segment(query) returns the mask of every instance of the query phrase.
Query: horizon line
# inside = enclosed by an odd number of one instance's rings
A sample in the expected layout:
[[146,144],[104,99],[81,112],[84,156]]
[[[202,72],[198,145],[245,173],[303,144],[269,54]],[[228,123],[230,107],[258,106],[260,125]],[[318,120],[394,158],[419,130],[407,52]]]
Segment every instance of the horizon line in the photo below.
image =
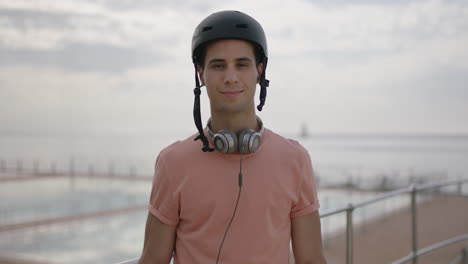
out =
[[[327,132],[311,131],[304,134],[300,132],[289,132],[277,130],[272,130],[276,133],[286,135],[296,135],[303,138],[318,137],[461,137],[459,138],[468,137],[468,132],[400,132],[402,131],[382,132],[353,131],[345,132]],[[158,131],[152,130],[130,131],[115,130],[113,131],[33,131],[11,130],[0,130],[0,135],[11,136],[97,136],[110,135],[155,134],[172,134],[176,135],[190,133],[190,131],[185,131],[181,130],[177,131],[172,131],[164,130]],[[197,131],[193,131],[193,133],[197,133]]]

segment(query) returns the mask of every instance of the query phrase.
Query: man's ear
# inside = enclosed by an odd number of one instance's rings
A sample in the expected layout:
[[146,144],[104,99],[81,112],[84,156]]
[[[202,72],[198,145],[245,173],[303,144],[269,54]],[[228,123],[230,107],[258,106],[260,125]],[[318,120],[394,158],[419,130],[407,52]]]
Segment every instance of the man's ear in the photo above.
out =
[[261,76],[263,72],[264,66],[263,68],[263,63],[259,63],[257,66],[258,77],[257,78],[257,83],[259,83],[261,78]]
[[205,85],[204,80],[203,73],[203,69],[198,63],[197,65],[197,72],[202,85]]

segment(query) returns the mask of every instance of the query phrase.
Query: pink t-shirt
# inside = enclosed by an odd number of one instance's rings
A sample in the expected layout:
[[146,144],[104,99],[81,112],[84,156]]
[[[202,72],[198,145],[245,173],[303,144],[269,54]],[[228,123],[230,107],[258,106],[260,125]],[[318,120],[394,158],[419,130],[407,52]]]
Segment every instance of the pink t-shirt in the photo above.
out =
[[[291,218],[308,214],[317,210],[319,206],[311,162],[308,152],[297,141],[283,138],[266,128],[261,143],[256,153],[243,155],[243,185],[236,215],[230,228],[223,246],[219,263],[226,264],[252,263],[259,264],[289,264],[291,224]],[[201,152],[201,141],[193,141],[195,135],[185,140],[179,141],[162,150],[157,158],[149,208],[150,212],[165,224],[177,226],[177,236],[175,245],[174,264],[198,264],[215,263],[219,247],[228,224],[232,216],[239,190],[238,181],[240,154],[224,154],[217,152]]]

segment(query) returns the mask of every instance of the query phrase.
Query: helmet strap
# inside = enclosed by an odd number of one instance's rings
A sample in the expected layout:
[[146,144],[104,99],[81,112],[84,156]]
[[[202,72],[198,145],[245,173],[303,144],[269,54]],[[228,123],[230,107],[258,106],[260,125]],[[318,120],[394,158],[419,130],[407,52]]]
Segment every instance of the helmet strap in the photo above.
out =
[[195,82],[196,86],[194,90],[195,99],[194,102],[193,114],[194,118],[195,124],[199,132],[199,134],[193,141],[202,140],[203,144],[203,149],[202,147],[203,152],[213,152],[214,150],[215,149],[209,147],[209,142],[204,133],[201,118],[200,100],[201,88],[200,82],[198,76],[196,63],[194,63],[195,69]]
[[267,89],[266,89],[269,85],[269,80],[266,79],[265,75],[267,66],[268,58],[266,57],[264,57],[263,62],[263,69],[260,80],[260,84],[261,88],[260,93],[260,102],[258,106],[257,107],[258,111],[262,111],[263,106],[264,106],[267,94]]

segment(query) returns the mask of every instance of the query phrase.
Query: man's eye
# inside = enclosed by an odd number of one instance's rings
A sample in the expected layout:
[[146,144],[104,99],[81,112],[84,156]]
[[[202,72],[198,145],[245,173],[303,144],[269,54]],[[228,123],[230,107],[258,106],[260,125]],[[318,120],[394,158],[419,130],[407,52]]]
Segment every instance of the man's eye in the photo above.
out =
[[225,66],[224,65],[220,64],[214,64],[213,63],[212,68],[217,69],[221,69]]
[[238,66],[241,67],[248,67],[248,63],[239,63]]

